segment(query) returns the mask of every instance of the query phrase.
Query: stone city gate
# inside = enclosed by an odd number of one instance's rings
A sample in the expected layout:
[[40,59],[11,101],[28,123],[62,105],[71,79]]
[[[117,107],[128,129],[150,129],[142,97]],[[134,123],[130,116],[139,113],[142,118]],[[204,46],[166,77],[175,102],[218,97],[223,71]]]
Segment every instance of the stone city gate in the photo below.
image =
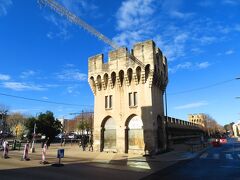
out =
[[166,139],[164,138],[165,128],[158,122],[157,117],[164,117],[163,94],[168,82],[168,74],[167,59],[162,53],[160,49],[156,47],[154,42],[151,40],[135,44],[131,53],[146,66],[143,67],[129,59],[128,51],[125,47],[109,52],[108,59],[108,63],[104,63],[102,54],[97,55],[89,58],[88,71],[88,80],[94,95],[94,130],[93,134],[94,138],[94,149],[102,151],[133,152],[143,153],[145,149],[153,153],[164,150],[165,146],[160,144],[166,144]]

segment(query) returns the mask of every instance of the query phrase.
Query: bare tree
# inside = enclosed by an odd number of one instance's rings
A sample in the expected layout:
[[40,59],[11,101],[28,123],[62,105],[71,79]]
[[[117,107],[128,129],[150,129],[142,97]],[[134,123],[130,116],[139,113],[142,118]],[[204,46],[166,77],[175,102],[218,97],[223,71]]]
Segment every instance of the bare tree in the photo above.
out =
[[20,136],[24,133],[25,127],[25,123],[27,118],[22,114],[20,113],[13,113],[11,114],[7,117],[6,122],[11,131],[13,132],[16,137]]
[[210,115],[206,114],[205,117],[206,127],[205,125],[208,136],[210,136],[218,134],[223,134],[224,132],[224,128],[220,125],[218,124],[216,120],[211,117]]
[[9,109],[6,105],[0,104],[0,132],[5,132],[7,127],[6,124],[6,120],[9,110]]

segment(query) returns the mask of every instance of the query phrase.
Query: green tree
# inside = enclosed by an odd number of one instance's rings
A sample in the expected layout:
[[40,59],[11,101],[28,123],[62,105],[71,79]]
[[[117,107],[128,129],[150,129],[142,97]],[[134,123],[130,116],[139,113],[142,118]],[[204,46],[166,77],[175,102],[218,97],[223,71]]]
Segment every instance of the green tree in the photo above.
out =
[[28,121],[26,125],[28,129],[30,135],[31,134],[33,133],[34,125],[36,122],[36,133],[39,134],[39,133],[46,136],[46,139],[48,139],[49,144],[52,142],[56,135],[60,133],[62,128],[61,122],[57,120],[55,120],[53,113],[49,111],[44,112],[46,113],[40,113],[37,118],[38,119],[33,118],[33,117],[28,119]]
[[56,120],[55,119],[53,113],[49,111],[46,111],[46,113],[40,113],[38,117],[37,122],[36,124],[37,128],[36,132],[45,135],[48,140],[49,138],[49,143],[51,143],[57,134],[59,134],[61,131],[62,126],[60,121]]
[[9,109],[8,107],[2,104],[0,104],[0,131],[3,131],[4,132],[8,130],[7,127],[6,119],[8,115]]
[[27,130],[27,137],[28,139],[32,139],[33,135],[32,137],[34,129],[34,124],[37,123],[37,119],[34,117],[30,117],[26,120],[25,125],[25,126]]

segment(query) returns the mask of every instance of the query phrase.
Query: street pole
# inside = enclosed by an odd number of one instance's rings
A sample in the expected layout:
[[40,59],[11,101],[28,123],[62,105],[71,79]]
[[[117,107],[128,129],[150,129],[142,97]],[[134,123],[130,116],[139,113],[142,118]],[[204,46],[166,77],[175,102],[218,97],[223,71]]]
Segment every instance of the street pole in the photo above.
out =
[[[83,116],[84,111],[82,109],[82,122],[81,123],[83,128]],[[82,136],[83,134],[83,129],[82,130]]]
[[167,143],[166,141],[166,145],[167,147],[166,148],[167,152],[170,148],[169,137],[167,125],[168,125],[168,115],[167,100],[167,91],[166,88],[164,93],[165,95],[165,122],[166,120],[165,125],[166,139]]
[[[0,125],[1,129],[2,129],[0,132],[3,133],[3,116],[3,112],[1,112],[1,121]],[[1,126],[2,126],[2,127],[1,127]]]
[[34,148],[35,138],[36,127],[36,123],[35,121],[34,127],[33,140],[31,150],[32,153],[36,152],[35,151],[35,146]]

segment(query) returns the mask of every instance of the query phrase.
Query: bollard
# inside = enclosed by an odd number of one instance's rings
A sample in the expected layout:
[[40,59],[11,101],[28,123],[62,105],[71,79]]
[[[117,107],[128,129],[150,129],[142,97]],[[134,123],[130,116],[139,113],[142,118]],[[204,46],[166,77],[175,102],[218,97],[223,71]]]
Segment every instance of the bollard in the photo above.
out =
[[3,144],[3,157],[4,159],[9,158],[8,154],[9,150],[9,146],[8,141],[4,141]]
[[46,155],[47,147],[47,143],[48,142],[44,143],[42,150],[42,162],[41,160],[40,164],[48,164],[48,162],[46,160]]
[[28,140],[24,147],[24,150],[22,160],[30,161],[28,160],[30,160],[29,155],[29,143]]

